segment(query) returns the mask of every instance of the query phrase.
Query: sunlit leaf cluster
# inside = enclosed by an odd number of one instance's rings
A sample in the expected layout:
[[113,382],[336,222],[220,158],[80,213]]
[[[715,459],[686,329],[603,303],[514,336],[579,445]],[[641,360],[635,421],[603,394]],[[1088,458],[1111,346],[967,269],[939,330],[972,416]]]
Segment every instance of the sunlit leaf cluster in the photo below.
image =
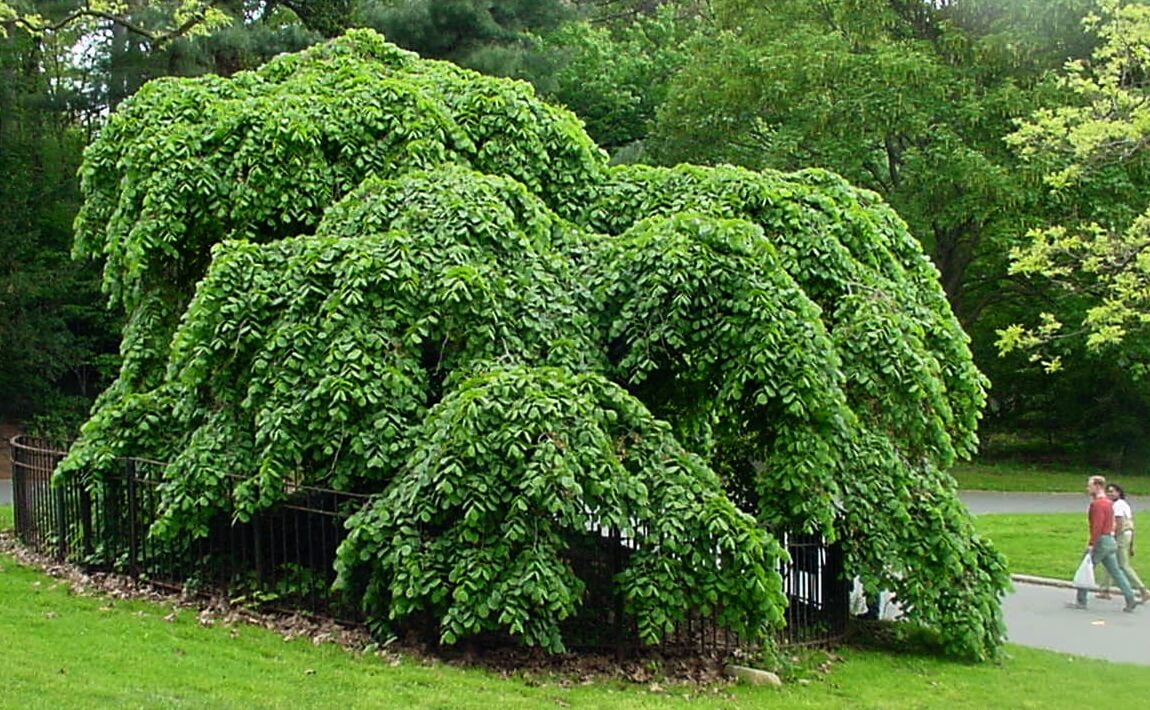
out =
[[1099,14],[1087,18],[1085,28],[1099,40],[1091,59],[1067,62],[1057,82],[1069,98],[1064,105],[1035,112],[1006,139],[1018,153],[1041,169],[1057,211],[1051,225],[1030,230],[1026,244],[1012,251],[1011,273],[1054,283],[1071,305],[1059,313],[1041,312],[1036,323],[1016,324],[998,331],[998,347],[1003,354],[1016,350],[1028,352],[1032,361],[1042,361],[1048,371],[1060,369],[1062,344],[1081,340],[1089,352],[1118,352],[1137,374],[1146,374],[1145,334],[1150,323],[1150,208],[1143,185],[1150,140],[1146,74],[1150,67],[1150,6],[1138,2],[1107,0],[1099,3]]

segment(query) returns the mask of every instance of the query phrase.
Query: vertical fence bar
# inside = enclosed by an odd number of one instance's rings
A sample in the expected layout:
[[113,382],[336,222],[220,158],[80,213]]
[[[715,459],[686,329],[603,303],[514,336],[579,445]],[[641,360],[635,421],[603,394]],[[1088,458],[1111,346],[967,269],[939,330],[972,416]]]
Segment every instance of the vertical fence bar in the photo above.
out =
[[138,534],[137,528],[138,506],[135,470],[137,465],[134,459],[127,459],[123,468],[126,481],[127,502],[128,514],[127,518],[128,550],[128,566],[129,574],[133,577],[138,577],[140,568],[139,561]]
[[29,510],[32,523],[29,528],[28,544],[32,546],[35,551],[40,552],[39,530],[44,519],[39,492],[40,488],[37,473],[37,455],[34,449],[28,449]]
[[[57,537],[56,544],[56,559],[61,562],[65,561],[67,557],[67,524],[66,489],[64,485],[51,486],[51,472],[46,470],[46,478],[48,490],[52,491],[52,497],[54,505],[54,525]],[[51,461],[50,456],[46,456],[45,464]]]
[[[625,654],[624,647],[624,608],[622,595],[615,592],[613,596],[615,601],[614,608],[614,640],[616,660],[621,662]],[[621,533],[617,530],[612,528],[609,532],[608,538],[610,542],[611,556],[611,580],[616,579],[621,572],[623,566]]]
[[[326,518],[320,521],[320,548],[323,559],[330,559],[334,563],[334,557],[329,555],[329,549],[332,549],[328,541],[328,534],[329,522]],[[334,521],[340,519],[338,515],[339,503],[333,496],[329,496],[325,494],[324,499],[330,501]],[[330,612],[338,609],[342,612],[343,606],[336,603],[339,600],[333,598],[330,591],[327,596],[328,600],[327,609]]]
[[26,517],[23,512],[22,502],[25,494],[25,487],[23,465],[20,459],[24,449],[17,446],[16,438],[13,438],[10,448],[9,455],[11,461],[13,478],[12,485],[15,531],[19,540],[26,542]]
[[91,494],[87,487],[81,483],[78,490],[79,501],[80,531],[83,555],[90,560],[94,552],[92,517],[92,505]]

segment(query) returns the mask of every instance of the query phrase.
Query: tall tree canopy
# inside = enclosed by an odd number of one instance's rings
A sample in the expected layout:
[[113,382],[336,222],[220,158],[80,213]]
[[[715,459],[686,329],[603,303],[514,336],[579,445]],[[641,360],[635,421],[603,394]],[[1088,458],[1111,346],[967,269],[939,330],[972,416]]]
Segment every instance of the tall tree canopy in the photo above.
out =
[[602,25],[585,21],[571,22],[541,36],[534,46],[539,58],[519,71],[515,76],[530,80],[543,97],[568,107],[583,120],[591,137],[614,156],[633,162],[645,153],[644,143],[652,129],[658,108],[664,102],[669,84],[687,59],[686,45],[702,24],[698,16],[680,16],[671,8],[665,8],[650,16],[640,16],[626,23]]
[[[1139,153],[1121,161],[1098,159],[1110,143],[1100,143],[1094,157],[1070,158],[1058,126],[1050,124],[1041,143],[1027,137],[1025,152],[1003,140],[1040,107],[1077,111],[1092,101],[1075,88],[1077,80],[1051,81],[1069,58],[1092,77],[1100,62],[1088,58],[1103,38],[1083,30],[1082,19],[1099,8],[1097,0],[953,0],[946,2],[887,2],[880,0],[786,0],[768,3],[715,0],[713,20],[688,47],[689,59],[673,80],[648,140],[646,156],[661,161],[728,162],[755,168],[824,167],[880,194],[904,217],[937,266],[952,307],[972,337],[976,361],[993,382],[990,425],[994,430],[1054,439],[1087,453],[1092,464],[1143,470],[1148,459],[1136,453],[1149,430],[1130,414],[1146,408],[1145,386],[1131,379],[1130,358],[1093,357],[1082,338],[1043,337],[1040,312],[1056,313],[1063,335],[1076,332],[1091,303],[1097,306],[1105,283],[1073,272],[1068,278],[1021,278],[1043,264],[1034,250],[1010,274],[1012,249],[1025,245],[1027,230],[1052,223],[1080,233],[1092,220],[1110,230],[1132,217],[1129,206],[1144,204],[1144,171]],[[1065,168],[1068,161],[1081,164],[1088,179],[1049,193],[1041,175]],[[1022,356],[1000,357],[1000,329],[1014,342],[1046,343],[1035,363]],[[1056,381],[1040,374],[1042,360],[1069,367]],[[1064,243],[1050,253],[1066,265],[1091,264],[1086,258],[1070,258]],[[1092,124],[1083,123],[1076,135],[1088,138]],[[1139,71],[1126,73],[1136,94]],[[1110,104],[1099,100],[1099,119]]]
[[120,108],[86,154],[76,251],[105,258],[105,288],[127,314],[120,379],[103,395],[61,473],[99,478],[112,455],[139,455],[167,461],[155,535],[188,540],[219,512],[242,518],[288,498],[301,482],[373,494],[339,553],[340,580],[381,624],[428,611],[447,642],[484,630],[501,630],[554,651],[563,647],[557,624],[581,604],[582,584],[557,555],[593,524],[619,531],[635,548],[616,584],[645,641],[657,641],[689,613],[716,608],[729,628],[759,638],[783,619],[778,534],[811,529],[845,541],[849,568],[870,587],[895,590],[908,616],[936,630],[951,651],[980,659],[994,653],[1003,636],[999,600],[1008,583],[1004,560],[976,533],[944,467],[973,450],[984,385],[931,266],[897,215],[874,195],[821,170],[790,175],[729,168],[611,168],[571,114],[538,101],[527,84],[489,78],[400,50],[370,31],[351,31],[341,38],[233,77],[153,81]]
[[237,0],[148,0],[134,2],[124,0],[0,0],[0,29],[18,28],[32,35],[42,35],[73,29],[78,25],[106,24],[135,35],[152,44],[160,44],[187,34],[201,34],[228,23],[230,19],[220,6],[237,5]]
[[716,0],[713,33],[696,43],[691,60],[673,83],[656,130],[655,154],[665,161],[731,162],[757,168],[825,167],[883,195],[908,222],[940,270],[944,287],[959,317],[971,323],[993,299],[1009,239],[1025,224],[1033,193],[1018,179],[1002,137],[1011,129],[1011,118],[1028,114],[1041,94],[1033,90],[1043,72],[1062,63],[1070,51],[1081,51],[1077,21],[1090,2],[974,0],[940,3],[917,2],[788,0],[768,3]]

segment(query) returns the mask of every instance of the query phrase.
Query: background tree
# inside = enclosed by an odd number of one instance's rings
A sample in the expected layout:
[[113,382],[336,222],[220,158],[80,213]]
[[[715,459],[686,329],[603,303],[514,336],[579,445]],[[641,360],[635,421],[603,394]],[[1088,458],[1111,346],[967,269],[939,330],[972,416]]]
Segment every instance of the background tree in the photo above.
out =
[[[1062,339],[1082,337],[1093,352],[1114,349],[1141,371],[1145,366],[1145,328],[1150,295],[1148,284],[1147,226],[1145,186],[1147,179],[1145,76],[1150,58],[1150,7],[1142,3],[1104,2],[1102,16],[1089,19],[1089,26],[1102,41],[1089,60],[1068,62],[1060,83],[1071,93],[1069,105],[1038,111],[1009,138],[1021,154],[1043,168],[1060,223],[1030,232],[1030,242],[1013,253],[1015,272],[1049,279],[1065,291],[1063,316],[1043,313],[1040,324],[1025,328],[1019,325],[1003,331],[1000,344],[1005,352],[1020,347],[1055,346]],[[1047,361],[1049,369],[1060,367],[1060,359],[1054,350]],[[1064,331],[1062,319],[1073,324]]]
[[641,160],[645,153],[645,141],[653,127],[657,110],[664,101],[669,84],[687,58],[686,43],[700,28],[700,17],[680,13],[677,8],[666,7],[651,16],[639,14],[626,22],[592,23],[588,21],[570,22],[540,37],[535,47],[539,59],[525,66],[517,75],[530,80],[544,98],[568,107],[584,121],[588,132],[595,141],[619,160],[630,162]]
[[0,248],[6,257],[0,269],[0,356],[4,369],[0,382],[0,418],[24,419],[50,413],[63,420],[81,417],[91,397],[102,388],[111,369],[110,357],[115,353],[118,326],[102,306],[98,288],[99,272],[97,265],[70,260],[71,221],[81,201],[75,177],[85,139],[84,123],[90,114],[85,97],[77,90],[81,81],[65,58],[74,35],[64,30],[50,38],[35,37],[15,28],[0,39],[0,170],[7,178],[0,182]]
[[137,35],[152,44],[157,45],[189,33],[203,33],[227,23],[228,17],[217,7],[226,3],[219,0],[59,0],[44,2],[29,0],[11,0],[0,4],[0,18],[6,31],[14,27],[36,36],[74,29],[79,26],[107,25]]
[[[880,194],[894,206],[932,256],[953,307],[971,335],[977,363],[995,384],[986,430],[1037,437],[1048,452],[1053,439],[1096,463],[1140,471],[1146,459],[1131,455],[1145,431],[1131,429],[1124,407],[1141,400],[1143,388],[1130,378],[1123,362],[1101,363],[1085,358],[1084,343],[1057,342],[1072,370],[1056,383],[1039,375],[1025,357],[1000,357],[996,332],[1018,322],[1039,323],[1038,314],[1057,304],[1062,320],[1085,315],[1088,304],[1079,291],[1057,290],[1051,283],[1009,275],[1011,249],[1022,244],[1027,230],[1053,220],[1077,220],[1088,211],[1111,221],[1129,213],[1127,196],[1139,191],[1134,161],[1124,164],[1125,178],[1095,160],[1090,171],[1099,171],[1090,197],[1047,196],[1043,181],[1045,149],[1024,160],[1003,141],[1018,120],[1043,106],[1080,105],[1069,84],[1047,80],[1067,59],[1087,59],[1100,39],[1082,31],[1081,19],[1097,7],[1096,1],[1006,2],[995,0],[963,0],[945,3],[817,2],[795,1],[767,5],[728,1],[713,3],[716,20],[675,79],[648,144],[656,158],[791,169],[813,165],[825,166]],[[1053,393],[1076,407],[1050,406]]]
[[665,161],[689,160],[786,169],[813,166],[827,167],[884,196],[908,222],[941,271],[943,285],[960,319],[972,323],[991,302],[1000,284],[966,277],[972,267],[984,276],[999,270],[993,265],[979,266],[980,259],[1001,262],[1008,241],[1027,221],[1034,192],[1014,174],[1012,158],[1001,139],[1011,128],[1011,118],[1029,113],[1039,95],[1033,91],[1042,72],[1064,61],[1063,46],[1074,50],[1078,15],[1072,9],[1089,3],[1031,3],[971,1],[939,4],[792,0],[768,5],[727,0],[714,3],[715,23],[710,36],[698,42],[690,63],[676,79],[657,128],[656,155]]
[[[0,41],[0,165],[7,175],[20,177],[0,184],[0,243],[8,257],[0,272],[0,303],[5,315],[0,324],[0,359],[6,364],[0,392],[0,417],[26,421],[43,416],[64,424],[68,435],[115,371],[119,321],[105,309],[97,263],[70,260],[72,223],[81,203],[76,175],[83,148],[103,122],[109,109],[151,77],[169,74],[230,73],[262,62],[277,52],[301,47],[317,39],[302,32],[293,17],[271,14],[246,16],[254,8],[235,3],[202,4],[207,11],[176,16],[184,6],[171,3],[102,4],[52,0],[20,4]],[[235,21],[222,30],[219,12]]]
[[1081,390],[1073,396],[1095,417],[1085,422],[1072,417],[1061,424],[1076,423],[1092,448],[1102,453],[1097,462],[1120,466],[1125,470],[1141,470],[1150,457],[1145,444],[1150,428],[1137,413],[1146,410],[1146,323],[1147,289],[1145,247],[1147,160],[1144,114],[1146,57],[1150,42],[1150,9],[1143,3],[1099,2],[1099,15],[1087,18],[1085,35],[1096,40],[1092,55],[1069,62],[1055,82],[1062,101],[1036,111],[1008,139],[1030,167],[1045,177],[1045,226],[1036,226],[1012,252],[1011,272],[1025,278],[1024,288],[1044,295],[1039,305],[996,322],[997,348],[1010,363],[1030,362],[1032,368],[1059,373],[1043,380],[1065,390],[1069,382],[1082,382],[1081,370],[1101,373],[1093,388]]
[[378,30],[392,41],[425,57],[445,59],[490,74],[506,76],[517,76],[524,65],[538,60],[530,44],[534,35],[551,31],[577,15],[572,4],[559,0],[503,0],[496,2],[473,0],[371,0],[359,3],[356,25]]

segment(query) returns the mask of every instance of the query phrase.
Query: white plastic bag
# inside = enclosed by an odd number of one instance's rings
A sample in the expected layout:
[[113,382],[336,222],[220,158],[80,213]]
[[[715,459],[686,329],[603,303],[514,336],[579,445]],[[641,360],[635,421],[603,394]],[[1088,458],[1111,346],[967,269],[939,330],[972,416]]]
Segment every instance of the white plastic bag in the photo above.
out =
[[1094,564],[1090,552],[1086,553],[1073,578],[1073,587],[1078,588],[1091,589],[1095,587]]

